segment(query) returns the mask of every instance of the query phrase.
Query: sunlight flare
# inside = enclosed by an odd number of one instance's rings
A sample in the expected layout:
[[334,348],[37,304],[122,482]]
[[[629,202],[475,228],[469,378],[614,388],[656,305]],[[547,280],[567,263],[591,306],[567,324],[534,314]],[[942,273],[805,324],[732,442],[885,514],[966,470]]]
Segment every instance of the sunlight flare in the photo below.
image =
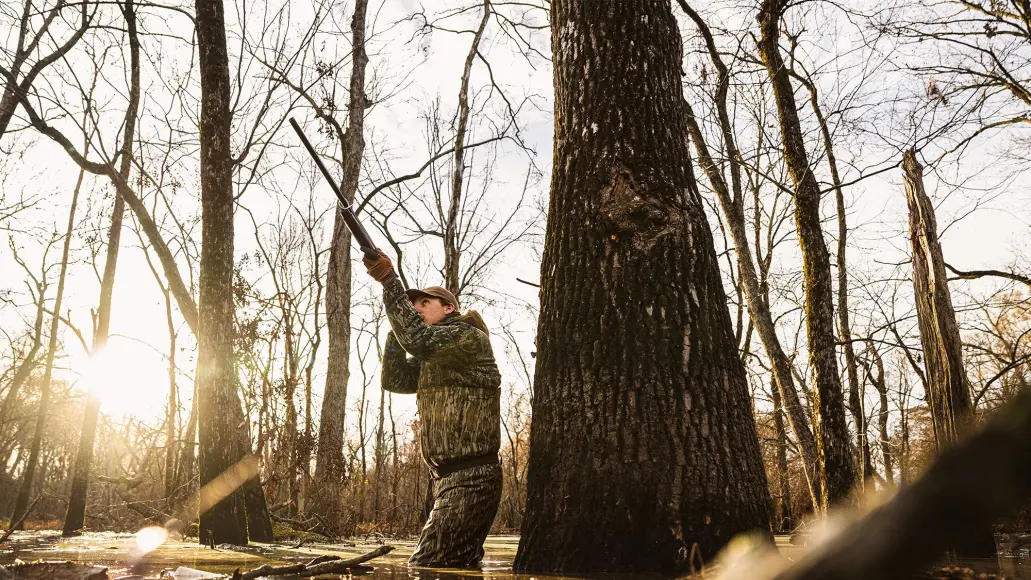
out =
[[90,356],[84,354],[74,357],[70,362],[71,368],[79,377],[76,388],[93,394],[101,401],[102,411],[110,416],[121,417],[131,416],[145,418],[161,416],[168,397],[167,361],[151,347],[136,341],[119,337],[112,337],[107,345]]

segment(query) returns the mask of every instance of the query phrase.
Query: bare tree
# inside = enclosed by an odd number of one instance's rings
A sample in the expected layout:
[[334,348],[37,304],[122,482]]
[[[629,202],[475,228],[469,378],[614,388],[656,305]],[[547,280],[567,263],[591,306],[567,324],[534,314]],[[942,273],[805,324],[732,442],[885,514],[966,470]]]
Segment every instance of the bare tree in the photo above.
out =
[[[232,349],[234,332],[233,307],[233,218],[235,203],[232,184],[232,159],[228,137],[232,120],[229,100],[231,92],[222,0],[197,0],[196,5],[196,28],[202,96],[200,118],[200,164],[203,222],[203,242],[200,269],[199,329],[198,336],[199,351],[197,372],[200,486],[207,485],[236,464],[244,456],[233,420],[240,406],[237,390],[236,367]],[[200,515],[200,542],[247,544],[247,531],[242,493],[231,491]],[[230,420],[226,422],[223,413],[228,411]]]
[[607,4],[605,11],[587,0],[551,3],[555,81],[555,158],[541,282],[541,306],[525,519],[515,565],[517,571],[686,570],[693,545],[707,559],[743,529],[769,530],[769,498],[744,370],[736,349],[711,234],[690,166],[680,76],[682,53],[681,40],[669,2],[644,1]]
[[[100,401],[92,391],[88,396],[72,480],[67,512],[63,530],[64,535],[71,535],[83,527],[85,520],[86,497],[100,405]],[[140,46],[136,25],[135,7],[132,0],[126,0],[122,10],[125,20],[130,56],[130,80],[128,105],[123,123],[124,128],[120,151],[119,178],[128,183],[133,160],[132,150],[140,98]],[[107,242],[107,250],[99,302],[96,312],[96,323],[91,353],[96,353],[103,349],[108,339],[113,291],[125,205],[123,196],[116,192]]]
[[792,375],[791,364],[778,338],[769,301],[764,298],[748,239],[744,208],[741,159],[727,101],[730,78],[730,72],[718,50],[709,27],[697,12],[683,0],[679,0],[681,6],[701,32],[708,54],[718,74],[716,90],[713,96],[723,147],[722,155],[730,169],[731,179],[729,185],[707,142],[691,105],[685,102],[688,132],[697,152],[699,162],[719,201],[723,216],[731,233],[737,260],[737,269],[747,306],[750,323],[754,326],[771,363],[778,398],[784,402],[787,418],[799,443],[809,483],[814,506],[820,505],[821,489],[818,447],[809,425],[809,420],[799,398]]
[[792,86],[779,46],[780,23],[788,4],[785,0],[764,0],[758,16],[761,32],[759,50],[771,80],[778,111],[784,148],[784,158],[794,183],[796,229],[802,253],[805,290],[806,331],[809,349],[809,364],[814,380],[813,394],[815,406],[814,427],[818,434],[823,496],[820,506],[825,509],[833,505],[854,502],[855,480],[841,384],[837,368],[829,255],[823,236],[819,211],[821,190],[811,169],[805,146]]
[[58,335],[61,307],[64,293],[71,240],[75,222],[75,215],[85,171],[80,171],[74,188],[69,211],[68,223],[64,238],[60,270],[49,332],[49,339],[43,378],[41,385],[42,392],[37,413],[35,429],[30,445],[29,457],[23,474],[21,484],[11,518],[11,522],[22,522],[18,525],[23,525],[23,516],[28,507],[40,454],[46,423],[49,401],[51,394],[51,385],[54,362],[58,347]]

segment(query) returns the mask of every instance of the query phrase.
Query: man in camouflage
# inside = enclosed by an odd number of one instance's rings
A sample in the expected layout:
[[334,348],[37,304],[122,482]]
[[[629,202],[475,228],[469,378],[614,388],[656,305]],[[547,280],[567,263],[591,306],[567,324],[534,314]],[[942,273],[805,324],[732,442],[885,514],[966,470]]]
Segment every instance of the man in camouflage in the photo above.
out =
[[420,447],[433,479],[433,506],[415,551],[408,562],[413,565],[462,568],[477,566],[484,555],[483,544],[499,507],[502,487],[502,473],[498,457],[500,445],[500,377],[484,322],[475,310],[460,314],[455,296],[444,288],[432,287],[421,290],[406,290],[394,271],[391,261],[384,256],[377,261],[364,260],[370,275],[383,285],[383,298],[391,330],[387,337],[382,367],[382,388],[395,393],[416,393],[420,423]]

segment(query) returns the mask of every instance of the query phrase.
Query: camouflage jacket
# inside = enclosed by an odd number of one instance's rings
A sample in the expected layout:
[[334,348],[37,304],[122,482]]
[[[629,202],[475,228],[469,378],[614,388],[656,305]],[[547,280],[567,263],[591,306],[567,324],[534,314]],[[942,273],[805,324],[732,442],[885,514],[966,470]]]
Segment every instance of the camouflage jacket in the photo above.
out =
[[402,282],[395,276],[383,282],[385,308],[392,331],[388,335],[382,364],[382,387],[390,392],[416,394],[420,425],[420,442],[424,461],[435,470],[467,459],[498,454],[500,445],[500,377],[486,328],[478,314],[472,311],[466,314],[452,313],[435,326],[425,324],[407,297]]

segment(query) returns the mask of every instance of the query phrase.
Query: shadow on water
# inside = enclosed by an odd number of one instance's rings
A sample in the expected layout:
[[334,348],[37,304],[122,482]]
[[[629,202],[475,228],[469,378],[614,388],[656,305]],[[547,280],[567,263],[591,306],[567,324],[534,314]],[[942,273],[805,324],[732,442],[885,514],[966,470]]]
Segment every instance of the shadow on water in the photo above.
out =
[[[281,566],[306,562],[320,555],[334,555],[349,559],[379,547],[378,543],[332,544],[308,544],[298,547],[287,544],[255,544],[245,547],[224,546],[213,549],[200,546],[192,539],[171,539],[152,549],[140,551],[140,538],[135,534],[91,533],[74,538],[62,538],[57,531],[18,532],[4,545],[0,546],[0,564],[37,560],[62,561],[107,566],[110,579],[133,575],[146,578],[173,578],[177,580],[202,580],[194,571],[227,575],[238,569],[245,572],[266,564]],[[518,542],[518,536],[491,536],[486,543],[486,554],[482,568],[473,570],[409,568],[406,561],[414,546],[413,540],[393,540],[388,543],[396,547],[394,551],[352,571],[352,576],[380,580],[447,580],[481,578],[500,578],[522,580],[541,578],[556,580],[573,577],[516,574],[511,571]],[[1025,548],[995,560],[962,560],[951,565],[972,569],[978,573],[994,573],[1015,580],[1031,580],[1031,556]],[[673,577],[659,574],[607,574],[574,577],[602,580],[658,580]],[[791,560],[801,553],[787,554],[781,552]]]

